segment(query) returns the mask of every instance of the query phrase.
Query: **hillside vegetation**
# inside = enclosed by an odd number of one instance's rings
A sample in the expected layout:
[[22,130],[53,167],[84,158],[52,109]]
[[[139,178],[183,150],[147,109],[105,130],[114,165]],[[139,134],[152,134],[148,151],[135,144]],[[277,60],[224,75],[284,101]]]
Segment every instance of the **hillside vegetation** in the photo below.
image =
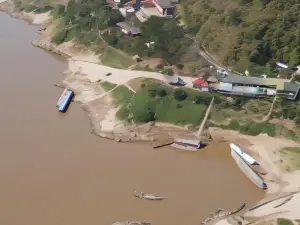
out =
[[224,64],[231,65],[236,69],[242,72],[247,68],[255,64],[266,66],[266,72],[272,69],[273,62],[282,61],[291,65],[296,65],[300,64],[300,50],[299,46],[300,42],[300,2],[297,0],[198,0],[182,0],[181,5],[181,16],[189,31],[197,35],[200,43],[204,46]]

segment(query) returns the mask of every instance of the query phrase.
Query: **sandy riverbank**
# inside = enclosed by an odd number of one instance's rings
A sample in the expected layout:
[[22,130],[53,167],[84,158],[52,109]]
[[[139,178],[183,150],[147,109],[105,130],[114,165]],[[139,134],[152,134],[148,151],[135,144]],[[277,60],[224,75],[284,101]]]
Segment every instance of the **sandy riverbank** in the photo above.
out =
[[[217,128],[209,128],[209,132],[212,136],[213,139],[221,139],[239,144],[248,151],[251,155],[255,157],[262,167],[268,171],[268,174],[263,177],[268,186],[267,195],[266,199],[270,199],[292,192],[300,190],[300,171],[289,172],[280,170],[278,165],[280,161],[280,149],[287,147],[299,147],[299,143],[282,138],[273,138],[265,134],[261,134],[257,136],[251,136],[239,134],[238,132],[234,131],[225,130]],[[258,208],[250,212],[246,212],[244,216],[248,222],[255,223],[259,223],[263,221],[272,220],[279,218],[300,219],[299,209],[300,207],[300,193],[298,193],[288,202],[277,208],[273,207],[283,202],[287,198],[283,198]],[[226,219],[216,223],[219,225],[226,225],[230,224]],[[275,224],[274,220],[271,224]]]
[[[161,74],[142,71],[132,71],[116,69],[100,65],[99,56],[88,49],[78,45],[74,42],[65,43],[58,46],[51,43],[51,34],[54,28],[54,24],[49,19],[49,14],[39,14],[39,15],[24,13],[20,13],[13,10],[12,2],[9,0],[0,4],[0,10],[4,11],[17,18],[22,19],[35,24],[42,24],[36,40],[33,41],[33,45],[37,46],[60,55],[68,59],[68,69],[65,73],[65,78],[59,85],[63,87],[69,88],[75,92],[76,96],[75,101],[79,102],[83,108],[87,111],[93,127],[93,132],[97,135],[112,139],[125,141],[136,140],[154,140],[156,139],[183,136],[191,138],[195,137],[195,133],[186,128],[165,124],[157,123],[159,124],[150,123],[141,125],[129,124],[125,124],[117,120],[115,116],[116,108],[112,105],[112,100],[99,85],[99,81],[108,81],[119,85],[128,83],[131,80],[138,77],[152,77],[163,81],[168,82],[170,78]],[[240,144],[253,154],[253,155],[268,172],[265,178],[269,186],[268,194],[282,193],[288,191],[293,191],[300,186],[300,175],[298,172],[292,173],[286,173],[279,170],[275,163],[279,160],[279,150],[284,147],[294,147],[299,145],[291,140],[276,138],[272,138],[265,135],[260,135],[255,137],[238,134],[237,132],[211,128],[209,131],[210,135],[216,140],[220,139]],[[300,207],[300,198],[298,193],[291,201],[275,210],[270,204],[253,211],[247,216],[256,217],[263,217],[277,210],[282,211],[282,216],[294,219],[298,216],[295,210]],[[113,74],[110,76],[105,76],[108,72]],[[226,221],[220,221],[225,225]],[[187,81],[193,78],[186,78]]]
[[[4,11],[16,18],[25,20],[30,23],[39,24],[40,28],[36,39],[32,41],[33,45],[54,53],[59,55],[68,59],[68,70],[64,72],[65,76],[63,81],[58,84],[58,86],[69,88],[76,94],[75,101],[79,102],[83,108],[86,110],[91,121],[94,133],[99,136],[120,141],[139,141],[143,140],[150,141],[184,135],[190,138],[195,138],[194,132],[182,127],[165,124],[156,126],[152,123],[140,125],[130,124],[125,124],[119,121],[114,117],[117,110],[113,105],[110,96],[106,94],[99,84],[99,80],[106,81],[119,85],[124,84],[137,77],[149,77],[158,79],[167,82],[173,78],[161,74],[143,71],[131,71],[112,68],[102,65],[98,55],[97,55],[89,49],[72,41],[58,45],[51,43],[51,37],[56,24],[50,20],[49,13],[40,14],[28,13],[22,13],[14,10],[13,2],[9,0],[0,4],[1,11]],[[113,74],[109,77],[105,76],[108,72]],[[192,78],[188,78],[190,85]]]

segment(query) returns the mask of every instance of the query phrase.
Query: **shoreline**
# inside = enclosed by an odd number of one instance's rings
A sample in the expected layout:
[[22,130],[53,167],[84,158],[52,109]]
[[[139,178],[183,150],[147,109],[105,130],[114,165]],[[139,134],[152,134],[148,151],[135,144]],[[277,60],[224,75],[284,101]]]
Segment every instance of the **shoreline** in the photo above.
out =
[[[87,113],[92,126],[92,133],[98,136],[114,140],[118,142],[139,141],[146,141],[151,142],[162,139],[175,138],[184,133],[188,138],[196,138],[195,133],[186,128],[166,123],[157,123],[157,127],[152,121],[146,124],[126,124],[116,119],[115,114],[117,110],[112,103],[112,99],[109,95],[103,96],[105,92],[99,84],[98,79],[94,75],[86,76],[89,71],[83,71],[81,67],[75,64],[88,64],[83,66],[85,70],[89,70],[90,65],[98,66],[94,70],[109,71],[113,70],[123,73],[127,71],[129,80],[131,79],[129,73],[135,73],[135,77],[152,77],[154,73],[160,80],[163,75],[154,72],[138,71],[120,70],[102,65],[98,55],[86,47],[79,45],[73,41],[57,45],[51,43],[51,35],[55,25],[51,19],[49,13],[36,14],[32,13],[27,13],[15,11],[12,0],[8,0],[0,3],[0,10],[17,19],[25,20],[29,24],[40,25],[36,38],[32,41],[32,45],[56,54],[66,59],[68,63],[68,69],[63,72],[64,76],[62,81],[55,85],[62,88],[67,88],[71,90],[75,93],[75,100]],[[112,83],[118,83],[119,76]],[[103,78],[107,72],[102,72]],[[159,135],[163,132],[166,135]],[[128,81],[122,81],[124,84]]]
[[[108,67],[100,64],[99,56],[95,55],[92,51],[73,42],[64,43],[58,46],[51,43],[51,38],[49,34],[55,26],[50,20],[49,13],[38,14],[18,12],[14,10],[12,0],[8,0],[0,3],[0,11],[5,12],[16,19],[20,19],[32,24],[40,25],[36,38],[31,44],[66,58],[68,64],[68,68],[64,73],[64,78],[57,86],[64,88],[68,88],[75,93],[75,102],[79,103],[82,109],[86,111],[91,122],[92,131],[95,135],[120,142],[133,141],[154,141],[163,138],[175,138],[180,135],[184,135],[188,138],[196,138],[195,133],[187,128],[165,123],[149,123],[140,125],[136,124],[126,124],[117,120],[115,116],[117,109],[112,103],[112,98],[106,94],[99,84],[98,78],[115,79],[110,77],[105,78],[105,74],[109,71],[114,71],[113,74],[120,72],[125,73],[126,70],[121,70]],[[246,148],[261,164],[269,172],[266,179],[270,186],[269,190],[266,193],[266,197],[273,195],[295,190],[300,186],[300,172],[298,171],[292,173],[280,171],[274,162],[279,161],[279,149],[286,147],[298,147],[299,143],[286,139],[280,138],[273,138],[263,134],[256,136],[251,136],[243,135],[237,132],[218,128],[209,128],[209,132],[213,140],[223,140],[240,144]],[[283,215],[287,216],[292,219],[296,218],[295,204],[300,205],[300,194],[297,194],[291,201],[282,207],[288,207],[289,212]],[[275,210],[266,205],[245,215],[255,217],[264,217]],[[129,71],[132,76],[138,77],[142,72],[144,76],[163,76],[152,72],[138,71]],[[123,74],[123,76],[117,85],[126,84],[127,74]],[[216,223],[228,224],[227,219],[218,222]],[[100,74],[96,76],[95,73]]]

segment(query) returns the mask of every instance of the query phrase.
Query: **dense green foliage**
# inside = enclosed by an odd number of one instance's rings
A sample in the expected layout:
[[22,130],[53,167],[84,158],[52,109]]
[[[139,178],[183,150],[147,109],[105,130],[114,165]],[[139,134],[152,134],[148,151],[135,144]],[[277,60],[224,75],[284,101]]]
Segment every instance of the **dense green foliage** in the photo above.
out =
[[183,0],[181,6],[181,15],[188,29],[199,36],[199,40],[208,50],[212,52],[224,63],[229,65],[233,65],[242,72],[254,63],[267,67],[267,73],[272,67],[273,63],[277,61],[282,61],[291,65],[298,65],[300,62],[300,24],[300,5],[298,0],[289,0],[285,1],[279,0]]
[[113,26],[117,23],[124,20],[124,19],[120,13],[119,10],[113,9],[109,6],[105,0],[70,0],[65,10],[63,5],[57,5],[55,8],[55,16],[61,19],[60,29],[57,29],[57,33],[53,36],[53,41],[58,44],[75,38],[79,39],[81,43],[85,45],[89,45],[96,41],[100,39],[100,32],[108,27]]
[[[138,55],[141,57],[152,57],[161,58],[170,64],[174,65],[179,64],[179,68],[184,66],[178,62],[184,61],[184,57],[189,53],[189,48],[193,42],[191,40],[184,37],[184,33],[177,25],[175,20],[159,17],[150,17],[147,21],[141,24],[137,22],[127,22],[133,24],[134,24],[138,27],[139,25],[141,30],[141,35],[137,37],[133,38],[125,37],[123,33],[118,29],[111,29],[102,35],[107,43],[130,54],[134,55]],[[147,47],[146,43],[151,43],[149,42],[154,42],[151,46]]]
[[44,13],[53,10],[55,5],[52,1],[48,0],[44,0],[36,1],[38,0],[33,1],[21,0],[14,0],[14,2],[15,6],[18,10],[27,12],[28,13],[33,12],[38,14],[40,13]]
[[294,102],[282,100],[278,100],[274,106],[274,109],[272,113],[272,116],[276,118],[282,118],[287,119],[294,120],[297,126],[300,127],[300,102]]

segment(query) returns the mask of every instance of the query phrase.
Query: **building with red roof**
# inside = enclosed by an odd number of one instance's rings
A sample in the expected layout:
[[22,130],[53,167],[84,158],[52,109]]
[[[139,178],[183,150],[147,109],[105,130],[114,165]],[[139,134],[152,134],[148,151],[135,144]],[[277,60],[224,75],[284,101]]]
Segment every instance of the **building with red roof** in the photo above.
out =
[[209,91],[209,86],[207,81],[202,78],[199,78],[197,79],[192,82],[193,84],[193,88],[196,88],[201,90],[202,91]]

